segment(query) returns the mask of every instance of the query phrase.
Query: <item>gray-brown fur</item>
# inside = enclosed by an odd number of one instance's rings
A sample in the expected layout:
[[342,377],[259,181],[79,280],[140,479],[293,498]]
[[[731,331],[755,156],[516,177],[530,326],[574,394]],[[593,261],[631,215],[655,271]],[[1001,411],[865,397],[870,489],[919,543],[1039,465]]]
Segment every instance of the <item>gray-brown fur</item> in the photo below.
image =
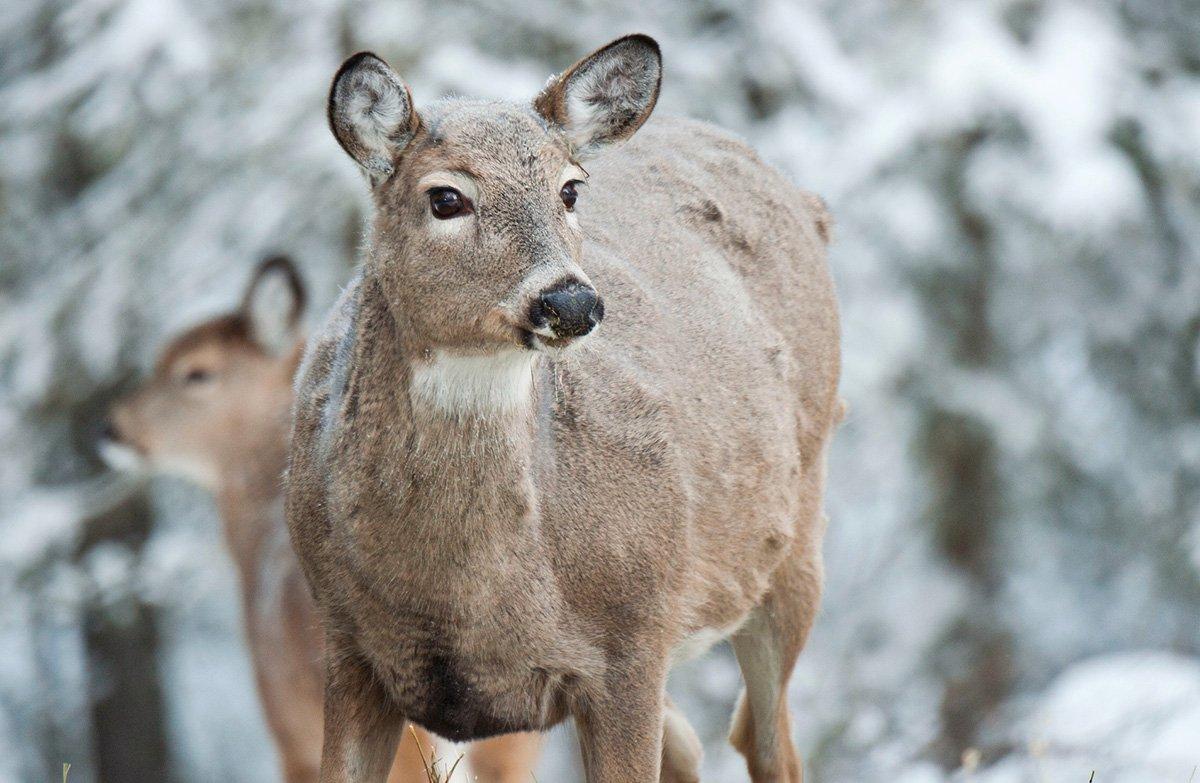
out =
[[[578,121],[516,105],[455,100],[425,108],[412,141],[393,150],[393,173],[373,187],[376,213],[364,265],[310,348],[300,374],[288,497],[292,538],[325,618],[330,647],[326,745],[322,781],[378,780],[378,749],[411,718],[455,739],[548,726],[571,715],[577,722],[589,783],[696,779],[700,754],[694,735],[664,697],[671,656],[689,637],[713,628],[732,634],[750,687],[733,731],[756,782],[800,780],[781,692],[816,611],[820,590],[824,453],[838,414],[839,339],[835,299],[824,255],[828,219],[818,200],[793,186],[739,141],[706,124],[668,117],[647,123],[628,143],[585,161],[590,178],[577,204],[577,227],[557,197],[560,172],[578,155],[614,145],[628,121]],[[544,286],[565,276],[591,283],[605,300],[607,315],[596,332],[559,351],[529,337],[528,306]],[[445,168],[470,171],[477,211],[450,228],[434,223],[419,180]],[[619,47],[633,74],[657,68],[657,47],[636,38]],[[492,366],[508,390],[496,391],[477,377]],[[643,95],[636,130],[654,104]],[[571,129],[592,128],[592,138],[566,138]]]

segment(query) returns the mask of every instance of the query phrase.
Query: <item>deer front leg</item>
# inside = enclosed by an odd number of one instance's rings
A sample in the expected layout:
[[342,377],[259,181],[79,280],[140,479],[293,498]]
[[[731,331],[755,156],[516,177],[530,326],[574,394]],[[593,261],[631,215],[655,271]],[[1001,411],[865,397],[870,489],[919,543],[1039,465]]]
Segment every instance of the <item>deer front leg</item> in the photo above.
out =
[[665,697],[665,661],[649,666],[622,667],[621,674],[609,678],[601,691],[587,693],[576,706],[575,717],[587,783],[658,783],[661,771]]
[[342,649],[330,638],[326,651],[327,658],[324,715],[324,735],[319,783],[385,783],[406,720],[398,712],[368,663],[355,653]]

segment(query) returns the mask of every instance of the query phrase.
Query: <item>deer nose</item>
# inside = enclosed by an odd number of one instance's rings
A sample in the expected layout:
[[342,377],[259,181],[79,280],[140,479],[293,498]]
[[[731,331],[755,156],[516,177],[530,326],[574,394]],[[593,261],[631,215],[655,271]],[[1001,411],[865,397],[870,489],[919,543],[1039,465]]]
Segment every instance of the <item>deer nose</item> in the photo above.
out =
[[591,286],[578,282],[569,282],[554,287],[542,293],[539,298],[540,304],[548,325],[558,338],[585,336],[603,320],[604,310],[603,301]]
[[102,424],[100,428],[100,439],[119,443],[121,439],[120,432],[116,423],[112,418],[108,418]]

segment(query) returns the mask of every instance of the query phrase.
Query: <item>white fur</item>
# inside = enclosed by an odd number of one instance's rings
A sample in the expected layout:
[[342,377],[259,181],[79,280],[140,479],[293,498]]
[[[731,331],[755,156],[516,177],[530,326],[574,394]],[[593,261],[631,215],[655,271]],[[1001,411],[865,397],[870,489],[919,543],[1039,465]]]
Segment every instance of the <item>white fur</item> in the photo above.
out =
[[374,175],[390,175],[393,169],[393,160],[397,147],[396,130],[408,124],[411,109],[407,92],[402,82],[380,62],[364,62],[349,77],[345,90],[339,90],[338,111],[349,123],[356,138],[368,151],[369,159],[358,162]]
[[105,438],[99,442],[97,449],[102,461],[110,468],[119,472],[144,477],[154,474],[178,477],[194,483],[205,488],[214,489],[218,482],[218,473],[213,465],[203,460],[187,456],[167,453],[155,456],[152,461],[132,446]]
[[698,658],[718,643],[729,638],[740,628],[742,620],[727,627],[719,628],[704,628],[686,637],[672,649],[670,658],[672,666]]
[[457,236],[461,234],[468,224],[472,222],[474,215],[462,215],[447,219],[439,219],[430,214],[427,220],[428,229],[431,234],[445,238]]
[[632,60],[641,54],[626,47],[621,47],[594,58],[575,72],[567,86],[565,98],[567,121],[565,130],[580,154],[587,155],[614,141],[610,136],[614,130],[611,125],[613,112],[627,108],[645,108],[639,105],[653,99],[657,69],[647,70]]
[[430,361],[414,364],[410,384],[410,393],[414,403],[422,404],[445,413],[483,416],[516,410],[529,405],[531,400],[535,353],[521,349],[512,349],[488,354],[460,355],[438,350]]
[[125,473],[140,473],[146,470],[146,462],[137,450],[127,445],[105,438],[99,442],[97,450],[103,462],[112,470]]
[[559,180],[559,189],[569,181],[573,180],[577,180],[586,184],[589,176],[581,167],[573,163],[568,163],[560,173]]
[[154,458],[153,468],[159,474],[183,479],[214,492],[218,486],[220,477],[216,466],[206,460],[196,457],[187,455],[166,453]]
[[598,81],[584,76],[584,83],[577,89],[572,89],[567,95],[568,134],[574,143],[581,149],[589,148],[593,140],[608,130],[604,118],[606,111],[604,106],[593,104],[589,99],[593,98],[595,93],[592,83]]
[[732,644],[742,673],[754,727],[755,754],[763,767],[769,769],[775,764],[776,723],[778,707],[781,696],[782,664],[778,641],[772,630],[764,609],[760,606],[753,610],[737,636],[733,637]]
[[273,269],[265,274],[256,284],[248,304],[248,313],[254,338],[271,354],[279,355],[294,345],[297,339],[293,321],[297,305],[294,292],[286,273],[278,269]]

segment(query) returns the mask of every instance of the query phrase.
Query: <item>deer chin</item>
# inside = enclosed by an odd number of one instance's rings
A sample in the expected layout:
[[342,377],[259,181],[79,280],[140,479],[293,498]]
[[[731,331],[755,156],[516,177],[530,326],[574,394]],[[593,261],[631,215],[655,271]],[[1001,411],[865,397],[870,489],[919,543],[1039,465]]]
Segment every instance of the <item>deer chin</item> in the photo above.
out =
[[167,454],[155,458],[152,468],[155,474],[184,480],[211,491],[217,491],[220,485],[220,474],[216,467],[205,460],[190,456],[179,454]]
[[97,445],[97,451],[103,462],[113,471],[138,478],[149,478],[155,476],[165,476],[179,478],[209,489],[214,489],[218,483],[218,475],[216,469],[203,460],[180,455],[165,455],[152,458],[135,446],[108,438],[102,438]]
[[587,339],[591,334],[573,337],[558,337],[545,328],[537,330],[523,329],[521,333],[522,341],[526,348],[532,351],[556,355],[560,354]]

